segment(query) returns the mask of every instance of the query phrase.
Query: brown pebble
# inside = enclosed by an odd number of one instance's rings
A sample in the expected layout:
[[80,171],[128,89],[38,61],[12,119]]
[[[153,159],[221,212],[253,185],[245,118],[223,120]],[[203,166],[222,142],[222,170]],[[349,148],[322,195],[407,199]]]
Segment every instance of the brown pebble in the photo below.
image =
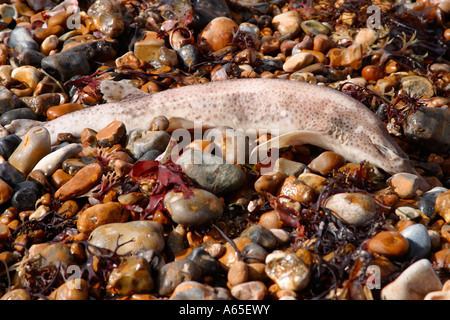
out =
[[96,136],[98,145],[101,147],[111,147],[122,142],[123,139],[126,135],[126,129],[124,124],[120,121],[113,121],[104,128],[98,132]]
[[63,202],[61,206],[58,210],[57,213],[61,215],[65,218],[72,218],[79,210],[80,209],[78,204],[76,201],[72,200],[68,200],[64,202]]
[[81,213],[79,215],[77,222],[77,228],[79,232],[90,233],[99,226],[111,223],[124,222],[128,219],[128,211],[124,210],[121,204],[116,202],[109,202],[104,204],[98,204],[88,208]]
[[436,213],[443,218],[446,222],[446,223],[450,223],[450,190],[448,190],[444,192],[439,194],[436,199],[435,206]]
[[49,120],[52,120],[64,115],[75,111],[84,109],[84,108],[81,104],[75,103],[66,103],[64,104],[63,104],[51,107],[47,110],[47,116]]
[[286,178],[285,174],[281,172],[272,172],[274,173],[269,173],[261,175],[255,183],[254,186],[256,192],[269,193],[273,195],[275,195],[276,194],[278,189]]
[[308,203],[314,201],[316,197],[314,190],[303,182],[292,176],[290,176],[284,180],[283,184],[279,190],[279,196],[285,196],[295,201],[303,202],[304,203]]
[[54,187],[59,188],[61,187],[66,183],[73,177],[61,169],[59,169],[55,171],[50,178],[50,181]]
[[150,128],[151,131],[164,131],[168,129],[169,125],[169,120],[164,116],[158,116],[154,118],[151,123]]
[[334,152],[329,151],[325,151],[318,156],[310,162],[309,167],[312,171],[325,175],[330,174],[334,170],[336,170],[344,165],[346,161],[344,157]]
[[368,249],[369,251],[383,255],[389,258],[398,258],[404,256],[408,252],[409,248],[409,244],[407,240],[402,235],[402,234],[396,231],[381,231],[372,238],[370,240],[368,244]]
[[227,277],[229,283],[232,287],[241,283],[248,281],[249,275],[249,269],[248,264],[242,261],[236,261],[230,268],[228,272]]
[[62,201],[77,197],[85,193],[95,186],[99,183],[103,173],[103,168],[99,163],[95,162],[85,166],[76,173],[72,179],[71,179],[57,190],[54,195],[56,199],[58,199]]
[[263,213],[260,217],[258,224],[262,226],[267,230],[273,229],[280,228],[283,224],[279,216],[274,210]]
[[7,201],[11,198],[13,194],[13,190],[4,180],[0,179],[0,205],[6,202]]
[[74,278],[76,279],[71,279],[64,283],[54,291],[50,295],[49,297],[57,300],[87,300],[89,297],[89,286],[86,280],[81,278]]

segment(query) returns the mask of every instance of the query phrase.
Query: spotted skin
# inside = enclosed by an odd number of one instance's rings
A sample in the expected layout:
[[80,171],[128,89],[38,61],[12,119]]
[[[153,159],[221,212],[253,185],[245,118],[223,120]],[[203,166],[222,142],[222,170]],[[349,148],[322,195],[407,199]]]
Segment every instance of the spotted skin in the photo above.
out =
[[[417,174],[411,165],[407,156],[390,136],[382,122],[367,107],[345,94],[333,89],[301,82],[278,79],[241,79],[215,82],[181,87],[151,94],[144,94],[138,90],[127,92],[127,88],[107,81],[103,82],[103,92],[108,92],[112,100],[129,95],[126,100],[99,105],[68,114],[48,122],[39,124],[49,130],[54,143],[59,132],[67,132],[78,136],[84,127],[99,130],[115,119],[124,122],[128,131],[139,128],[147,129],[155,116],[180,117],[211,126],[227,126],[245,131],[251,129],[268,129],[278,131],[281,137],[288,134],[283,144],[294,143],[305,143],[318,146],[340,154],[353,163],[358,163],[365,160],[389,173],[407,172]],[[16,120],[6,129],[19,135],[23,135],[37,123],[24,120]],[[419,175],[422,189],[427,189],[427,183]]]

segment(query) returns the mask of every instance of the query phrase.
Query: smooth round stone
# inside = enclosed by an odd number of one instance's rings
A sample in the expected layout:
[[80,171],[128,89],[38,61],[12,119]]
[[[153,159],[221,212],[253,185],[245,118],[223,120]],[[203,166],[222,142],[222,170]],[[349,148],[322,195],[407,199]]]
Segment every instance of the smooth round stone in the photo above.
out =
[[368,244],[368,249],[369,251],[383,255],[389,258],[398,258],[404,256],[408,252],[409,248],[409,244],[408,240],[404,237],[397,231],[381,231],[371,238]]
[[0,180],[0,205],[4,203],[10,199],[13,195],[14,192],[12,188],[6,182],[1,179]]
[[232,42],[234,33],[238,30],[238,25],[232,19],[225,17],[217,17],[210,21],[206,27],[200,32],[200,37],[204,43],[205,47],[206,47],[213,51],[217,51],[223,48],[228,45]]
[[403,130],[407,141],[418,145],[426,149],[431,152],[442,153],[446,153],[450,148],[450,110],[446,108],[423,108],[418,110],[406,118],[406,120],[403,125]]
[[13,290],[6,292],[0,299],[1,300],[31,300],[31,298],[27,291],[24,289],[13,289]]
[[321,153],[318,157],[314,158],[309,165],[309,168],[313,171],[321,174],[326,175],[339,168],[343,166],[346,162],[344,157],[334,152],[328,151],[324,151],[326,152]]
[[97,0],[91,5],[87,11],[88,15],[93,18],[96,26],[101,32],[105,34],[109,37],[115,37],[119,36],[124,32],[125,26],[124,19],[121,7],[115,1],[109,0]]
[[13,109],[15,104],[14,101],[12,92],[3,86],[0,86],[0,114],[2,114],[5,112]]
[[374,30],[370,28],[363,28],[358,31],[353,42],[362,44],[364,50],[367,50],[371,45],[375,43],[375,42],[378,38],[378,33]]
[[134,130],[129,134],[127,144],[126,142],[125,149],[128,151],[137,159],[141,158],[145,154],[150,151],[154,150],[160,153],[164,152],[170,140],[170,136],[167,132],[163,131],[150,131],[138,129]]
[[212,257],[205,249],[201,248],[196,248],[185,258],[191,260],[198,264],[202,271],[202,275],[213,275],[218,269],[218,265],[217,260]]
[[425,99],[430,98],[434,96],[435,90],[433,83],[429,80],[427,78],[415,75],[407,76],[401,79],[401,84],[404,90],[408,92],[412,95],[417,95]]
[[34,90],[37,85],[41,79],[42,75],[40,71],[36,68],[32,66],[23,66],[16,68],[12,71],[11,76],[11,77],[24,83],[30,88]]
[[0,162],[0,178],[5,181],[8,185],[13,186],[14,186],[21,182],[25,181],[26,177],[26,175],[25,175],[8,162],[4,161],[5,162]]
[[79,232],[83,232],[89,234],[94,230],[101,225],[104,225],[112,223],[125,222],[130,214],[127,211],[123,210],[123,206],[117,202],[108,202],[94,205],[86,209],[80,213],[77,222],[77,228]]
[[164,248],[164,243],[163,228],[160,223],[152,221],[130,221],[132,222],[116,223],[111,223],[97,227],[90,235],[88,241],[90,244],[113,251],[117,248],[117,244],[123,244],[117,249],[117,254],[124,254],[133,253],[140,249],[152,249],[160,253],[161,253]]
[[145,152],[137,161],[154,161],[163,153],[157,150],[152,150]]
[[367,194],[355,193],[341,193],[330,196],[325,203],[326,208],[332,211],[335,216],[345,223],[349,225],[358,227],[371,220],[375,217],[377,213],[376,204],[372,196]]
[[99,131],[96,136],[98,146],[105,148],[109,148],[117,144],[120,144],[126,135],[126,128],[124,123],[120,121],[115,120],[110,123]]
[[24,119],[37,120],[37,116],[35,112],[31,109],[26,107],[22,108],[20,108],[9,110],[3,113],[0,117],[0,123],[3,127],[9,124],[14,120],[20,119]]
[[436,291],[440,291],[442,288],[442,284],[433,267],[429,260],[425,259],[421,259],[410,266],[401,273],[395,280],[384,287],[381,291],[381,298],[384,300],[422,300],[429,292]]
[[57,190],[54,195],[54,197],[62,201],[77,197],[83,195],[98,184],[103,174],[103,168],[99,163],[95,162],[85,166],[74,175],[72,179],[71,179]]
[[288,59],[283,65],[283,70],[287,72],[294,72],[305,67],[309,65],[314,62],[314,57],[311,53],[305,52],[301,52],[295,54]]
[[51,293],[50,297],[56,300],[76,300],[74,301],[88,300],[89,296],[89,287],[88,283],[85,279],[79,278],[71,279],[59,286],[55,291]]
[[415,224],[408,227],[401,232],[402,236],[408,240],[409,246],[409,250],[408,257],[416,257],[420,259],[428,256],[430,252],[431,248],[431,242],[428,233],[427,229],[424,225],[420,224]]
[[432,217],[435,213],[435,206],[438,195],[448,190],[447,188],[441,187],[436,187],[432,189],[423,194],[421,198],[418,203],[418,208],[422,213],[428,217]]
[[199,281],[201,277],[201,269],[198,264],[188,259],[181,259],[169,263],[163,266],[160,271],[157,277],[157,283],[158,293],[163,296],[170,296],[178,285],[186,281]]
[[248,281],[249,277],[249,267],[246,262],[240,261],[238,261],[232,265],[228,271],[227,276],[228,283],[232,286],[236,286],[237,285]]
[[193,20],[191,26],[195,29],[200,29],[204,28],[207,24],[215,18],[220,17],[226,17],[231,18],[231,12],[227,4],[227,0],[192,0],[193,14]]
[[26,28],[21,27],[17,27],[15,28],[14,28],[10,35],[9,41],[8,42],[8,46],[12,48],[17,52],[19,53],[25,50],[26,49],[32,49],[38,51],[39,51],[39,47],[32,37],[30,33]]
[[22,97],[21,100],[27,107],[31,109],[39,116],[45,115],[50,107],[67,102],[68,96],[64,93],[44,93],[36,96]]
[[276,247],[277,243],[276,239],[270,231],[266,230],[263,226],[259,225],[252,225],[244,230],[241,234],[240,236],[249,238],[255,242],[256,243],[269,250],[273,250]]
[[223,195],[237,190],[241,188],[245,182],[245,174],[242,169],[231,163],[227,162],[222,158],[211,154],[207,152],[203,152],[199,150],[189,149],[184,152],[177,160],[176,163],[181,166],[184,173],[201,188],[217,195]]
[[296,177],[307,170],[307,166],[303,163],[290,160],[283,158],[278,158],[275,162],[273,171],[276,172],[281,172],[285,174],[287,176],[292,176]]
[[20,171],[26,174],[30,173],[36,164],[45,156],[50,153],[51,149],[51,143],[50,134],[47,129],[40,127],[34,127],[30,129],[22,141],[9,158],[8,161],[10,163]]
[[261,68],[265,71],[274,72],[274,71],[282,69],[283,63],[280,59],[268,58],[263,58],[261,61]]
[[240,251],[243,258],[246,263],[259,263],[264,262],[268,254],[267,250],[262,246],[259,244],[255,242],[250,242]]
[[450,223],[450,190],[448,190],[444,192],[439,194],[436,199],[435,206],[436,213],[443,218],[447,222],[445,223]]
[[266,266],[265,273],[282,289],[297,291],[304,289],[309,284],[310,278],[310,272],[308,266],[303,261],[303,260],[293,253],[289,253],[277,250],[266,256]]
[[90,65],[88,59],[79,53],[71,51],[65,51],[59,53],[48,56],[42,59],[41,64],[42,68],[48,73],[57,79],[63,82],[67,81],[71,78],[76,75],[86,75],[90,73]]
[[84,108],[81,104],[77,103],[66,103],[62,104],[53,106],[48,109],[46,114],[47,114],[48,119],[52,120],[69,113],[80,110],[84,109]]
[[330,29],[328,28],[323,24],[316,20],[307,20],[301,22],[301,27],[304,32],[309,35],[310,34],[314,35],[323,34],[328,35],[330,31]]
[[97,161],[94,157],[88,156],[79,156],[81,157],[73,158],[69,158],[64,160],[61,167],[65,172],[72,176],[85,167],[90,164],[97,162]]
[[262,281],[250,281],[248,282],[242,283],[235,286],[231,289],[231,293],[234,298],[240,300],[263,300],[266,295],[267,291],[267,287],[265,285]]
[[81,152],[83,148],[81,144],[73,143],[61,148],[47,155],[40,160],[36,165],[33,170],[41,170],[44,174],[44,175],[48,177],[52,175],[55,171],[61,167],[63,161],[69,158],[74,157]]
[[215,288],[211,286],[195,281],[186,281],[179,284],[175,289],[169,299],[172,300],[231,300],[232,298],[231,293],[227,289],[219,287]]
[[279,190],[278,195],[287,197],[295,201],[305,203],[309,203],[315,201],[316,195],[312,188],[293,176],[289,176],[289,177],[285,179],[282,185]]
[[35,208],[35,202],[40,198],[41,192],[37,183],[33,181],[23,181],[14,186],[14,193],[11,199],[11,204],[19,210],[29,210]]
[[196,46],[195,46],[191,44],[187,44],[180,48],[177,53],[180,59],[183,64],[184,68],[188,69],[192,66],[198,64],[201,60],[199,51]]
[[411,207],[403,206],[402,207],[398,207],[395,211],[395,213],[400,219],[401,220],[417,220],[421,218],[421,214],[420,210]]
[[393,191],[398,197],[403,198],[410,198],[415,196],[415,192],[419,189],[419,179],[417,175],[406,173],[397,173],[390,177],[387,181]]
[[272,20],[272,25],[276,30],[280,32],[282,36],[287,36],[290,38],[295,38],[301,31],[301,16],[299,12],[293,10],[289,11],[276,15]]
[[0,138],[0,155],[4,157],[6,159],[8,159],[21,142],[22,140],[20,137],[14,134],[10,134],[2,138]]
[[221,216],[223,212],[223,206],[220,200],[213,194],[205,190],[199,189],[191,189],[193,196],[186,200],[182,192],[177,192],[171,191],[167,193],[164,199],[164,205],[170,213],[172,220],[176,223],[188,226],[200,226],[212,222]]
[[113,269],[109,277],[108,284],[113,292],[121,295],[125,295],[133,293],[148,292],[154,289],[154,282],[151,273],[150,265],[144,258],[136,256],[131,256],[129,257],[125,257],[117,268]]

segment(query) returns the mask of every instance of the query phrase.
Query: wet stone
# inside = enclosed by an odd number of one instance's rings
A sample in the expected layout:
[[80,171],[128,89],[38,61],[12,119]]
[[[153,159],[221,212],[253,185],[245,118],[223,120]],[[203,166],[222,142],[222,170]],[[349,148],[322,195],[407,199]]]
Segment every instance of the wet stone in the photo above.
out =
[[123,210],[123,206],[117,202],[110,202],[106,203],[97,204],[88,208],[81,213],[79,215],[77,222],[77,229],[81,232],[89,234],[100,225],[105,225],[111,223],[125,222],[129,215],[127,211]]
[[0,86],[0,114],[2,114],[5,112],[13,109],[15,105],[13,97],[13,95],[10,90],[9,90],[3,86]]
[[242,187],[245,182],[245,175],[243,171],[232,163],[225,162],[223,158],[212,155],[209,153],[191,149],[186,151],[177,159],[176,163],[181,166],[184,173],[197,184],[202,188],[217,195],[223,195],[237,190]]
[[183,193],[171,191],[167,193],[164,199],[164,205],[169,212],[173,221],[176,223],[188,226],[197,226],[204,225],[213,221],[220,217],[223,212],[223,206],[219,199],[213,194],[205,190],[199,189],[192,189],[193,195],[189,199],[185,199]]
[[193,19],[192,26],[196,29],[201,29],[205,27],[209,22],[218,17],[224,17],[231,18],[231,13],[230,9],[227,4],[227,1],[223,0],[192,0],[193,15]]
[[65,146],[49,154],[41,159],[36,165],[33,170],[41,170],[44,174],[44,175],[48,177],[52,175],[57,169],[61,167],[62,163],[65,159],[70,158],[75,156],[82,151],[82,145],[73,143]]
[[[116,223],[111,223],[97,227],[90,235],[88,241],[91,244],[103,248],[111,250],[115,250],[118,243],[123,244],[117,251],[118,254],[134,253],[138,250],[147,249],[152,249],[160,253],[164,248],[163,228],[160,223],[152,221],[130,221],[132,222]],[[135,241],[129,241],[133,239]]]
[[287,176],[292,176],[297,177],[306,170],[307,170],[307,166],[305,164],[283,158],[278,158],[275,162],[274,169],[272,169],[276,172],[281,172],[285,174]]
[[30,296],[25,289],[15,289],[5,293],[0,299],[1,300],[31,300],[31,298]]
[[79,301],[84,300],[88,300],[89,296],[89,287],[88,283],[85,279],[79,278],[74,278],[76,279],[71,279],[66,282],[56,289],[49,297],[58,300],[74,300]]
[[200,54],[198,50],[195,46],[191,44],[187,44],[182,47],[178,50],[178,55],[185,69],[189,69],[190,67],[195,65],[199,63],[200,61]]
[[64,51],[53,55],[48,56],[42,59],[41,64],[42,67],[45,71],[59,80],[65,82],[74,76],[79,75],[86,75],[90,73],[90,65],[88,59],[82,55],[77,52],[68,51]]
[[272,20],[272,24],[275,29],[280,32],[282,36],[286,35],[290,38],[295,38],[301,31],[301,17],[299,11],[289,11],[276,15]]
[[277,250],[266,256],[266,266],[265,273],[282,289],[297,291],[304,289],[309,284],[310,278],[310,272],[308,266],[303,261],[303,260],[293,253],[288,253]]
[[399,232],[395,231],[382,231],[377,234],[369,241],[368,246],[368,250],[385,256],[389,258],[398,258],[404,256],[408,252],[409,248],[409,243],[406,238],[402,236]]
[[144,249],[139,249],[134,252],[133,255],[136,256],[144,258],[149,264],[152,272],[157,272],[165,263],[164,259],[160,253],[154,249],[142,248]]
[[326,152],[321,153],[318,157],[314,158],[309,165],[309,168],[313,171],[321,174],[326,175],[339,168],[344,165],[346,161],[344,157],[336,153],[328,151],[324,151]]
[[86,166],[76,173],[73,178],[66,183],[55,192],[55,197],[62,201],[70,199],[82,195],[98,184],[101,178],[103,173],[103,169],[101,165],[97,163],[93,163]]
[[290,57],[283,65],[283,70],[287,72],[294,72],[305,67],[309,65],[314,62],[314,57],[311,53],[305,52],[301,52]]
[[335,216],[337,216],[340,220],[349,225],[356,226],[360,226],[374,218],[377,213],[375,201],[372,196],[366,194],[356,193],[339,193],[341,194],[336,194],[329,197],[326,202],[325,207],[331,210]]
[[0,180],[0,205],[4,203],[10,199],[12,197],[13,193],[13,189],[5,182],[1,179]]
[[98,146],[106,148],[111,147],[117,144],[120,144],[126,136],[126,129],[124,124],[120,121],[113,121],[104,128],[98,132],[96,136],[97,140]]
[[255,242],[250,242],[240,251],[243,258],[246,263],[264,263],[265,260],[268,254],[268,252],[264,247],[259,244]]
[[409,76],[402,78],[401,83],[403,89],[411,94],[411,96],[417,95],[425,99],[430,98],[434,95],[435,91],[434,87],[432,82],[426,78],[420,76],[412,75],[414,76]]
[[420,224],[414,224],[401,231],[401,235],[406,238],[409,244],[409,248],[408,257],[416,257],[419,259],[427,257],[429,255],[431,248],[431,243],[430,238],[428,234],[427,229],[424,225]]
[[26,175],[21,172],[8,162],[4,161],[5,162],[0,162],[0,178],[5,181],[8,185],[12,186],[16,185],[21,182],[25,181]]
[[156,150],[151,150],[146,152],[136,161],[143,161],[147,160],[150,161],[154,161],[163,153]]
[[263,282],[259,281],[251,281],[242,283],[235,286],[231,289],[231,293],[234,298],[240,300],[263,300],[267,292],[267,288]]
[[133,293],[148,292],[154,288],[154,284],[149,263],[144,258],[136,256],[130,256],[132,257],[127,257],[121,262],[119,266],[112,271],[108,282],[111,291],[120,295],[125,295]]
[[202,31],[200,34],[204,47],[210,49],[208,50],[217,51],[232,43],[233,35],[237,30],[239,26],[232,19],[225,17],[217,17],[210,21]]
[[447,189],[442,187],[436,187],[426,192],[421,198],[418,203],[418,208],[422,213],[428,217],[432,217],[435,213],[435,209],[436,199],[438,195],[446,191],[447,191]]
[[422,300],[429,292],[436,291],[440,291],[442,287],[442,284],[433,267],[429,260],[425,259],[421,259],[411,265],[398,276],[398,278],[384,287],[381,292],[381,298],[384,300]]
[[169,263],[163,266],[160,271],[157,277],[157,288],[159,294],[165,296],[169,296],[173,293],[177,286],[183,282],[190,281],[199,281],[201,277],[201,270],[200,266],[196,263],[188,259],[181,259]]
[[10,134],[2,138],[0,138],[0,155],[4,157],[6,159],[8,159],[20,143],[21,143],[22,139],[18,136],[14,134]]
[[36,182],[32,181],[24,181],[19,183],[14,186],[14,193],[11,199],[11,204],[20,210],[29,210],[34,208],[36,202],[39,198],[41,194],[40,188]]
[[86,156],[82,156],[75,158],[71,158],[65,159],[62,163],[61,168],[67,173],[71,175],[74,175],[83,168],[90,164],[97,162],[97,161],[94,157]]
[[167,132],[161,131],[150,131],[138,129],[139,130],[134,130],[129,134],[128,139],[124,148],[128,151],[137,159],[143,157],[147,152],[156,151],[160,154],[165,150],[170,140],[170,136]]
[[214,275],[216,271],[217,273],[218,267],[218,265],[217,260],[212,257],[211,256],[207,251],[202,248],[195,248],[186,258],[198,264],[201,269],[202,273],[202,275]]
[[315,35],[322,34],[328,35],[330,31],[330,29],[318,21],[316,20],[306,20],[301,22],[301,27],[305,34],[311,34]]
[[34,127],[28,131],[26,135],[19,145],[8,159],[8,162],[25,174],[31,172],[35,165],[45,156],[50,153],[51,149],[51,145],[50,134],[47,129],[40,127]]
[[450,190],[448,190],[438,195],[436,199],[435,206],[436,213],[443,218],[448,224],[450,221]]
[[396,195],[401,198],[410,198],[414,196],[419,187],[419,179],[417,175],[406,173],[397,173],[388,179],[388,183]]
[[20,119],[24,119],[37,120],[37,116],[35,112],[29,108],[23,107],[25,108],[20,108],[9,110],[3,113],[0,117],[0,123],[3,127],[4,126],[11,123],[13,120]]
[[395,211],[395,213],[400,219],[401,220],[411,220],[415,221],[421,218],[421,214],[420,210],[411,207],[403,206],[402,207],[398,207]]
[[20,53],[26,49],[32,49],[38,51],[39,51],[39,47],[37,43],[34,40],[27,29],[22,27],[17,27],[11,32],[8,44],[8,46],[15,50],[15,51]]
[[186,281],[179,284],[175,289],[171,295],[169,299],[172,300],[228,300],[232,299],[230,292],[227,289],[219,287],[215,288],[206,284],[195,281]]
[[249,275],[249,269],[248,264],[242,261],[238,261],[232,265],[229,270],[227,276],[228,283],[232,286],[236,286],[237,285],[248,281]]
[[116,37],[120,35],[124,32],[125,25],[123,19],[123,15],[120,3],[114,0],[97,0],[90,6],[87,12],[95,21],[97,28],[109,37]]
[[263,227],[259,225],[252,225],[244,230],[241,234],[241,237],[245,237],[249,238],[258,244],[262,246],[268,250],[272,250],[276,247],[277,243],[276,239],[271,232],[267,230]]

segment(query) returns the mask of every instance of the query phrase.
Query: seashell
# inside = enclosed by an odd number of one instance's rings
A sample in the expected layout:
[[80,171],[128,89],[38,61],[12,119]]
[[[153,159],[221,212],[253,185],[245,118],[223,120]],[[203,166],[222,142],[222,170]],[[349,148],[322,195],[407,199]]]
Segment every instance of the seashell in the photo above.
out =
[[15,19],[19,18],[19,14],[16,8],[16,7],[13,6],[8,4],[3,4],[1,5],[0,6],[0,14],[2,18],[3,19],[7,17],[11,17]]
[[185,45],[194,43],[194,39],[193,35],[189,29],[184,27],[180,27],[173,29],[170,33],[169,37],[169,41],[172,48],[177,51],[182,47]]

